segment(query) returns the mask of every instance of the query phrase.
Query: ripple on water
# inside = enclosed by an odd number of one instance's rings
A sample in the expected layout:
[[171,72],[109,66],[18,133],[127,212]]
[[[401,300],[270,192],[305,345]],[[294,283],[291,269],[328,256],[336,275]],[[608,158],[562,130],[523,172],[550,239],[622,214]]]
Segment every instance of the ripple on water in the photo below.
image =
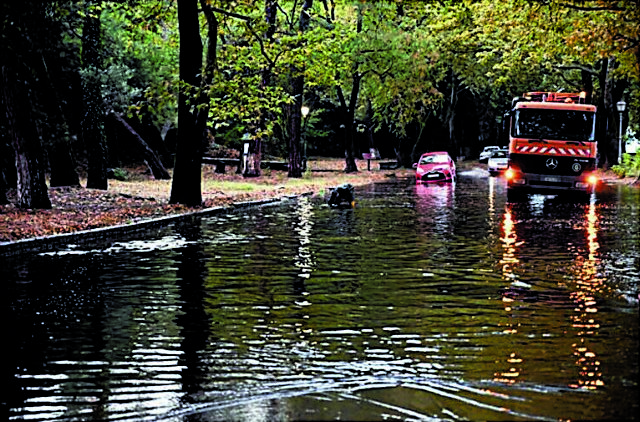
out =
[[629,418],[637,412],[638,347],[637,286],[639,272],[637,246],[628,227],[637,227],[637,204],[626,202],[569,205],[538,196],[518,204],[507,204],[503,185],[461,174],[456,186],[419,188],[402,180],[360,190],[356,209],[333,210],[323,205],[323,198],[308,198],[276,207],[249,209],[201,220],[201,224],[169,226],[146,239],[126,239],[101,247],[78,245],[47,254],[23,257],[0,269],[4,280],[12,280],[9,361],[16,371],[8,395],[13,419],[28,417],[53,420],[96,419],[189,420],[189,415],[216,420],[335,419],[533,420]]

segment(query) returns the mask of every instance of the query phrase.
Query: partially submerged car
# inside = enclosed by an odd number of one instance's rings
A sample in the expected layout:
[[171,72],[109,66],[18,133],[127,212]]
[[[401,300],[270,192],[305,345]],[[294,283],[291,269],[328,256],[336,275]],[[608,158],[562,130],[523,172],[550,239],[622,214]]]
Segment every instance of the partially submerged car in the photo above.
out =
[[429,152],[422,154],[418,162],[413,165],[416,170],[416,183],[447,182],[451,182],[455,181],[456,173],[455,163],[448,153],[443,151],[437,152]]
[[488,166],[487,168],[491,176],[495,176],[505,171],[508,167],[508,159],[509,155],[508,150],[504,150],[500,149],[493,152],[491,156],[488,160]]

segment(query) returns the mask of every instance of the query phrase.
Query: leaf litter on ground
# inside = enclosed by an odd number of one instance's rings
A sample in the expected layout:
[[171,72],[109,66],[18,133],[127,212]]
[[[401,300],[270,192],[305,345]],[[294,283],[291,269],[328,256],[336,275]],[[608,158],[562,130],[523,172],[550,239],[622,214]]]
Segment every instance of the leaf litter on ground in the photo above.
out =
[[350,183],[355,186],[373,183],[397,174],[404,177],[411,177],[414,171],[405,169],[391,170],[366,170],[366,164],[359,162],[359,168],[365,168],[356,173],[344,173],[344,159],[325,159],[309,162],[311,170],[301,178],[288,178],[286,171],[265,170],[261,177],[247,178],[235,173],[235,169],[229,167],[226,174],[214,173],[212,166],[203,166],[202,190],[203,204],[199,207],[192,208],[177,204],[169,204],[171,181],[154,179],[143,166],[132,166],[126,170],[131,176],[129,181],[109,180],[109,187],[107,191],[73,187],[49,188],[52,210],[20,209],[15,206],[15,192],[9,191],[9,205],[0,205],[0,242],[6,242],[137,222],[170,215],[183,214],[207,208],[229,206],[235,203],[270,199],[308,193],[320,194],[343,183]]

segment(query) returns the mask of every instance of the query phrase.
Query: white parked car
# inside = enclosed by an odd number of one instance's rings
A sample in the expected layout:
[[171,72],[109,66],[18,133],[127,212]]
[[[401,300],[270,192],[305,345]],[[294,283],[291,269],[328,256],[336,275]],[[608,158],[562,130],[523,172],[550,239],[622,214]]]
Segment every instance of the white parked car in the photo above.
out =
[[490,175],[494,176],[499,174],[505,171],[508,167],[508,159],[509,155],[507,150],[500,149],[493,152],[491,156],[488,160],[488,170]]
[[494,151],[500,150],[500,146],[486,146],[480,154],[479,159],[479,161],[487,161],[491,156]]
[[626,135],[625,137],[626,139],[624,148],[624,152],[628,154],[636,154],[640,153],[640,140],[636,136],[636,132],[629,127],[627,127]]

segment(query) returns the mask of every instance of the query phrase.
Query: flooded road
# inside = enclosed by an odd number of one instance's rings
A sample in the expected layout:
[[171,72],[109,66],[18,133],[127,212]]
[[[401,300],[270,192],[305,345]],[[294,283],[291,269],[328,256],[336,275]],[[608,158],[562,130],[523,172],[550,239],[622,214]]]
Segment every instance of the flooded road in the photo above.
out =
[[83,421],[87,420],[246,421],[312,420],[479,420],[637,419],[639,410],[638,365],[639,342],[638,283],[640,276],[640,196],[638,190],[614,186],[582,202],[535,195],[517,203],[508,203],[502,180],[471,173],[459,175],[457,185],[415,186],[411,180],[397,179],[356,190],[356,209],[329,209],[322,198],[302,197],[278,205],[241,209],[107,242],[64,246],[57,251],[0,257],[7,318],[4,403],[10,420]]

